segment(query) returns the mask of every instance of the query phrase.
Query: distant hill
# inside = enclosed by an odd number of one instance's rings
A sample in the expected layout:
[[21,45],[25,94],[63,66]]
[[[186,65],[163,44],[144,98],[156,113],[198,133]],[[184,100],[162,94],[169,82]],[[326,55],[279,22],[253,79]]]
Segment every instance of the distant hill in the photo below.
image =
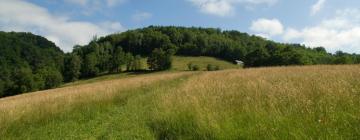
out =
[[62,77],[61,72],[63,68],[63,62],[64,54],[53,42],[49,41],[43,37],[35,35],[30,33],[0,32],[0,96],[7,96],[19,93],[28,92],[37,90],[41,89],[45,89],[54,87],[58,85],[62,82]]
[[240,60],[244,61],[246,67],[272,66],[289,65],[302,65],[325,64],[347,64],[360,63],[360,55],[349,54],[339,51],[335,54],[328,53],[323,47],[311,48],[298,44],[287,44],[279,43],[256,36],[251,35],[234,30],[230,31],[222,31],[221,29],[213,28],[180,27],[170,26],[150,26],[145,28],[132,30],[122,33],[113,34],[99,39],[97,43],[101,44],[107,42],[116,47],[121,47],[126,51],[134,54],[149,55],[153,49],[157,48],[170,49],[176,50],[176,55],[191,56],[210,56],[226,60],[232,62],[235,60]]
[[[350,54],[339,51],[334,54],[328,53],[323,47],[311,48],[297,44],[284,44],[265,39],[260,37],[237,31],[222,31],[221,29],[213,28],[180,27],[170,26],[149,26],[149,27],[126,31],[126,32],[113,34],[99,38],[95,38],[86,45],[76,45],[71,53],[64,54],[54,43],[40,36],[34,35],[30,33],[0,32],[0,97],[14,95],[22,93],[56,87],[60,85],[64,82],[71,82],[81,79],[122,72],[151,70],[155,71],[168,70],[173,66],[177,69],[185,70],[192,61],[187,61],[181,65],[172,65],[172,55],[188,57],[199,56],[214,57],[214,64],[223,60],[232,63],[236,60],[240,60],[244,62],[245,67],[281,66],[296,65],[337,64],[355,64],[360,63],[360,55],[354,54]],[[202,60],[200,69],[206,69],[203,67],[208,67],[212,69],[221,69],[220,65],[216,66],[208,62],[205,64]],[[224,67],[234,67],[223,63],[219,63]],[[149,64],[144,67],[143,63]],[[148,62],[141,62],[146,59]]]

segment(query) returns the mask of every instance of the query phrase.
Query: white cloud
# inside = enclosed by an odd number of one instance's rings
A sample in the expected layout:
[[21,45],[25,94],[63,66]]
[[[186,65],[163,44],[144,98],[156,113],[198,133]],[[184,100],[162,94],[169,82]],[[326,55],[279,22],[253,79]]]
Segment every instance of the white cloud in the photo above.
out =
[[249,5],[256,5],[263,4],[272,5],[278,1],[276,0],[186,0],[192,3],[197,7],[200,8],[200,11],[207,14],[218,16],[222,17],[231,16],[234,14],[235,9],[235,5],[240,4],[245,4],[245,8],[246,7]]
[[360,9],[346,9],[342,10],[338,10],[333,18],[325,19],[317,25],[303,28],[304,29],[300,29],[288,28],[283,37],[284,41],[299,41],[309,46],[314,47],[321,46],[325,47],[328,51],[333,52],[338,50],[342,50],[348,52],[355,52],[360,53]]
[[80,11],[81,14],[86,16],[90,16],[94,14],[95,13],[100,13],[104,10],[107,9],[112,8],[121,4],[127,1],[128,0],[59,0],[59,1],[67,3],[72,5],[81,6],[79,7],[78,7],[77,11]]
[[91,7],[96,6],[100,6],[100,5],[105,3],[107,5],[105,6],[111,7],[115,6],[124,2],[126,1],[124,0],[63,0],[66,2],[79,5],[82,6],[87,6],[91,5]]
[[107,21],[102,23],[96,24],[88,22],[78,21],[73,21],[66,17],[59,17],[52,14],[46,9],[26,1],[18,0],[0,0],[0,30],[11,31],[20,31],[33,32],[44,36],[50,40],[54,42],[65,51],[71,51],[74,44],[84,44],[88,43],[95,34],[101,36],[113,32],[120,31],[124,30],[120,23]]
[[323,8],[326,1],[327,0],[318,0],[313,6],[312,4],[311,10],[310,14],[311,12],[311,15],[315,15]]
[[148,19],[152,17],[152,14],[147,12],[139,12],[135,13],[132,17],[132,21],[133,20],[137,22],[143,21]]
[[277,19],[268,19],[262,18],[252,22],[252,24],[250,28],[250,30],[257,33],[263,37],[268,38],[272,37],[273,36],[283,34],[284,30],[284,28],[281,22]]

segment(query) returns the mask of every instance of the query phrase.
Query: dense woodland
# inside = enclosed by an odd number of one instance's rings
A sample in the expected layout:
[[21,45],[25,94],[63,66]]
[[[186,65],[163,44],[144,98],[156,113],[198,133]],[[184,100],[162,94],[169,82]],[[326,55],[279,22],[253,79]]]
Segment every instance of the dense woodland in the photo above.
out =
[[240,60],[245,62],[245,67],[296,65],[335,64],[355,64],[360,63],[360,55],[354,54],[350,54],[339,51],[334,54],[328,53],[323,47],[311,48],[297,44],[284,44],[271,41],[255,36],[250,35],[236,31],[223,31],[219,29],[209,28],[198,28],[152,26],[142,29],[130,30],[126,32],[113,34],[105,37],[95,38],[87,45],[82,46],[78,45],[74,46],[73,52],[68,53],[64,53],[53,43],[42,37],[28,33],[0,32],[0,97],[9,96],[32,91],[52,88],[60,85],[64,82],[70,82],[75,81],[81,78],[89,78],[110,73],[117,73],[125,71],[136,71],[143,70],[141,62],[141,58],[147,58],[148,69],[156,71],[161,70],[165,70],[171,68],[171,56],[175,55],[190,56],[210,56],[229,61]]

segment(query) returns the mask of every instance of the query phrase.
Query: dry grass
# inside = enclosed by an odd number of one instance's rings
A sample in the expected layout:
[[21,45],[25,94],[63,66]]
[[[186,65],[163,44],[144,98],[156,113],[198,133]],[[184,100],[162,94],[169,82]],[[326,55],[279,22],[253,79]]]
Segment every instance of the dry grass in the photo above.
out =
[[[281,67],[238,70],[230,70],[215,72],[210,72],[197,76],[191,78],[179,88],[172,93],[164,94],[157,102],[162,116],[156,119],[164,121],[161,123],[171,125],[166,127],[176,127],[162,133],[173,133],[179,135],[179,137],[188,135],[197,136],[206,139],[323,139],[360,139],[360,65],[348,66],[317,66],[295,67]],[[181,129],[172,125],[176,121],[182,121],[174,119],[181,114],[186,114],[188,122],[194,121],[185,129],[193,129],[187,134],[179,133]]]
[[24,119],[34,119],[49,116],[47,115],[56,114],[65,111],[71,110],[75,106],[82,104],[89,104],[93,102],[105,102],[110,100],[116,96],[120,96],[119,92],[128,90],[140,87],[151,84],[157,81],[174,79],[175,78],[189,74],[189,72],[181,72],[179,73],[172,73],[145,75],[129,78],[115,80],[111,80],[87,84],[73,86],[29,93],[17,96],[5,98],[0,99],[0,125],[1,123],[0,129],[10,123]]
[[[67,111],[75,115],[63,114],[60,119],[49,119],[44,124],[18,125],[11,128],[4,136],[8,138],[17,137],[27,139],[35,139],[42,137],[61,139],[67,136],[80,139],[110,138],[117,139],[223,139],[230,140],[249,139],[360,139],[360,65],[343,65],[341,66],[311,66],[279,67],[248,69],[236,69],[212,72],[201,72],[190,75],[186,78],[180,77],[189,73],[180,73],[158,74],[101,82],[40,92],[0,100],[0,108],[3,121],[1,124],[16,120],[19,115],[23,117],[36,118],[39,114],[44,116],[69,109],[75,104],[84,103],[81,105],[88,106],[94,102],[106,104],[114,98],[124,93],[139,95],[127,99],[127,103],[122,105],[114,104],[106,106],[91,105],[90,109],[84,110]],[[164,79],[170,79],[158,84],[149,84]],[[31,129],[25,128],[32,125]],[[122,97],[115,100],[123,100]]]

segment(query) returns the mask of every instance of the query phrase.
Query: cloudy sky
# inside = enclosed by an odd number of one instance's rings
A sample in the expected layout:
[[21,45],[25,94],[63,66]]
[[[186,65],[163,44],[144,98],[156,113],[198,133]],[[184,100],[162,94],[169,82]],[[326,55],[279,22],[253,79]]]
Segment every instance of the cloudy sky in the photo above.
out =
[[74,44],[86,44],[94,35],[101,36],[112,33],[125,31],[131,29],[153,25],[199,26],[221,28],[227,30],[238,30],[242,32],[246,32],[281,42],[301,43],[311,47],[322,46],[332,53],[338,50],[353,53],[360,53],[360,0],[0,0],[0,30],[5,31],[21,31],[32,32],[45,37],[54,42],[65,51],[71,51]]

